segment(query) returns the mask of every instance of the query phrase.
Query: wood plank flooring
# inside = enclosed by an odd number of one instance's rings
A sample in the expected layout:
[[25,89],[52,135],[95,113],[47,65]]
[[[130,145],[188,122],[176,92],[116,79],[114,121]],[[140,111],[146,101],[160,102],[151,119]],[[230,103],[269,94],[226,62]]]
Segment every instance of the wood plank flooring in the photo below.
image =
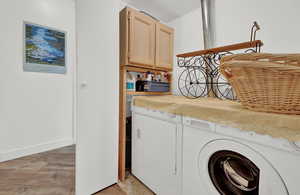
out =
[[[69,146],[63,148],[29,156],[6,162],[0,163],[0,195],[74,195],[75,187],[75,146]],[[100,192],[96,193],[96,195],[155,195],[135,178],[129,174],[127,178],[124,182],[112,186]]]
[[75,146],[70,146],[59,149],[38,154],[28,156],[14,160],[0,163],[0,195],[73,195],[75,186]]

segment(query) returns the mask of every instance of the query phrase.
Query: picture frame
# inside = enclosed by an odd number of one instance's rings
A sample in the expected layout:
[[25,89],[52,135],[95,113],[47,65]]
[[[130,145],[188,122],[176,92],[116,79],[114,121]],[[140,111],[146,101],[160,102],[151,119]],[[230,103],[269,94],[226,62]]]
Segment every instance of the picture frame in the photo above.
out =
[[24,21],[23,26],[24,31],[23,36],[24,45],[23,52],[23,70],[26,72],[40,72],[45,73],[66,74],[67,70],[66,53],[67,33],[64,31],[49,27]]

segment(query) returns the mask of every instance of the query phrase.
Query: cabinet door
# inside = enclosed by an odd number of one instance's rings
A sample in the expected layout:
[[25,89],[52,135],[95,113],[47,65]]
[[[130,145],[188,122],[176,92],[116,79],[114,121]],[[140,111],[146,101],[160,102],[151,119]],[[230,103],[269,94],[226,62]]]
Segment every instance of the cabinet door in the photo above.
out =
[[151,18],[150,17],[136,11],[130,11],[129,14],[129,43],[128,60],[130,64],[149,66],[153,66],[155,63],[155,25],[156,21]]
[[157,23],[156,26],[156,67],[171,69],[172,69],[173,63],[173,56],[174,48],[173,50],[174,34],[174,30],[171,28],[159,23]]
[[132,159],[132,173],[158,195],[175,195],[180,194],[180,164],[179,140],[178,131],[176,123],[169,122],[137,114],[133,114],[133,124]]

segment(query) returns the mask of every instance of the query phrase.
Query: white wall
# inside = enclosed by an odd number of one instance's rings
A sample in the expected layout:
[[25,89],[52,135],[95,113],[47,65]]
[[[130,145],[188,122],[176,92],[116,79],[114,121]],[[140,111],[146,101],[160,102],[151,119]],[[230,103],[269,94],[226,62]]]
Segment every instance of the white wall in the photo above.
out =
[[[73,83],[76,60],[75,35],[75,3],[71,0],[28,0],[24,1],[16,0],[1,0],[0,13],[0,22],[1,26],[0,35],[0,122],[0,161],[61,146],[71,144],[73,140]],[[59,29],[67,32],[67,75],[41,73],[23,72],[23,21],[26,21]]]
[[204,45],[203,40],[202,22],[201,9],[199,8],[179,18],[167,24],[174,28],[175,32],[174,41],[174,55],[175,55],[173,71],[173,93],[176,94],[180,94],[180,93],[177,88],[177,81],[180,74],[184,69],[182,68],[178,68],[176,55],[182,53],[203,49]]
[[257,39],[261,39],[265,44],[262,51],[267,52],[281,53],[284,52],[299,52],[300,32],[299,18],[300,0],[242,0],[244,1],[236,0],[216,0],[216,18],[217,44],[220,45],[248,41],[250,38],[250,29],[253,21],[257,21],[261,26],[262,30],[258,32]]

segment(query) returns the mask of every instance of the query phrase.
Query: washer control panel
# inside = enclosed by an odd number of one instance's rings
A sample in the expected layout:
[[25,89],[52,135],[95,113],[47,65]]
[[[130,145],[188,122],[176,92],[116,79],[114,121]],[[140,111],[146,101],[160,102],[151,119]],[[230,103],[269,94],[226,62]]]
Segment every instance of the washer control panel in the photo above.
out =
[[183,117],[183,125],[191,126],[192,127],[200,130],[207,131],[215,132],[216,126],[215,124],[207,121],[201,120],[196,119],[187,117]]
[[297,143],[288,141],[288,140],[281,138],[275,138],[269,135],[265,135],[259,134],[253,131],[247,131],[222,125],[216,125],[216,133],[217,133],[231,137],[232,137],[245,140],[254,142],[259,144],[268,146],[273,148],[285,150],[292,152],[300,152],[300,142]]

